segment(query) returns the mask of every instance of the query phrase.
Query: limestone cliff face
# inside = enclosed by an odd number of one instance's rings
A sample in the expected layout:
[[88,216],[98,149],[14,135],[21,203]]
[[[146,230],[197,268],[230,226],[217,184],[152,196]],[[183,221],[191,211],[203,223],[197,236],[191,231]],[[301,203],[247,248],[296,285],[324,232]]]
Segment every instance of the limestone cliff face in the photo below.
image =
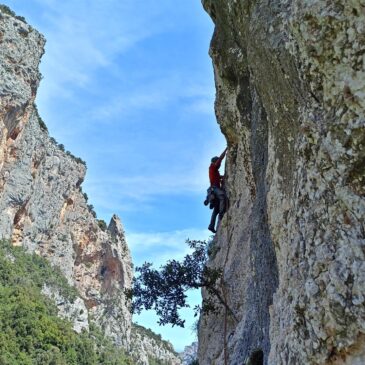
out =
[[98,324],[105,334],[134,357],[139,364],[148,365],[152,361],[172,365],[181,363],[172,349],[163,342],[155,340],[134,331],[131,337],[132,319],[125,300],[124,289],[131,287],[132,275],[132,263],[123,228],[119,218],[114,215],[108,227],[99,224],[88,204],[81,187],[86,171],[85,163],[68,152],[50,136],[34,105],[34,101],[41,76],[38,70],[39,63],[44,50],[45,38],[8,9],[0,5],[0,212],[0,238],[9,239],[15,245],[20,245],[47,258],[52,264],[59,267],[69,282],[78,289],[80,297],[72,301],[63,297],[57,288],[45,286],[42,292],[57,303],[60,316],[73,320],[75,332],[88,329],[90,320]]
[[107,230],[103,232],[87,205],[81,186],[86,170],[85,165],[69,153],[65,153],[48,134],[34,106],[34,101],[40,78],[38,68],[45,41],[42,35],[21,20],[0,12],[0,212],[0,237],[11,240],[14,245],[23,245],[30,251],[34,251],[45,257],[55,265],[60,267],[69,282],[77,287],[90,316],[120,345],[128,348],[131,325],[131,315],[126,306],[123,292],[124,288],[131,285],[132,271],[130,255],[119,218],[114,215]]
[[218,121],[229,146],[226,168],[226,186],[230,204],[216,236],[210,264],[224,269],[220,289],[231,311],[222,308],[218,315],[209,315],[201,317],[199,333],[199,365],[238,364],[365,364],[365,248],[365,98],[365,2],[361,0],[203,0],[203,4],[216,25],[210,51],[213,62],[217,92],[215,108]]
[[179,355],[182,360],[182,365],[190,365],[195,361],[197,360],[198,342],[193,342],[192,344],[185,347],[183,352],[179,354]]
[[175,365],[182,365],[181,360],[175,352],[171,343],[163,340],[160,335],[157,335],[149,329],[143,327],[135,324],[133,324],[131,334],[131,356],[136,359],[137,365],[146,365],[158,363],[158,364]]

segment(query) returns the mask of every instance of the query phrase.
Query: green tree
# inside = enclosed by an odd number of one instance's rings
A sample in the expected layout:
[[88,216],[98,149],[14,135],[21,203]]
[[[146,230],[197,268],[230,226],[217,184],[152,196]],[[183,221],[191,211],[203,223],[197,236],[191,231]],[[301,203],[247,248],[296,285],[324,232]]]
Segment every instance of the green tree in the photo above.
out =
[[[169,261],[158,270],[154,269],[152,263],[145,263],[142,267],[137,267],[132,289],[126,291],[127,297],[132,299],[132,312],[139,313],[144,309],[147,310],[154,309],[158,316],[160,325],[170,324],[176,326],[184,327],[184,320],[180,319],[179,309],[189,307],[186,292],[190,289],[196,289],[204,287],[224,305],[224,301],[220,293],[216,286],[217,281],[221,275],[221,270],[208,267],[206,263],[208,258],[208,244],[206,241],[194,240],[187,240],[187,244],[193,250],[191,254],[186,255],[182,262],[174,260]],[[213,311],[217,309],[212,298],[208,298],[202,303],[202,308],[198,307],[194,307],[195,317],[202,310],[206,312]]]

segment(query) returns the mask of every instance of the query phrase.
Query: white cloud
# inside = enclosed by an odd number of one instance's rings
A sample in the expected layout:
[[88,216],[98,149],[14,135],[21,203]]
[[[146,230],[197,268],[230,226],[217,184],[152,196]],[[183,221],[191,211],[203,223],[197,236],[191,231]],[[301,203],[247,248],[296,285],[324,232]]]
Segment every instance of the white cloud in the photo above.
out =
[[211,99],[201,99],[190,103],[192,104],[185,108],[190,113],[196,113],[201,114],[212,115],[214,111],[214,104]]
[[192,239],[199,239],[203,240],[207,239],[210,235],[208,231],[204,230],[194,229],[183,229],[185,230],[180,230],[168,232],[141,233],[129,233],[127,237],[129,245],[134,249],[143,250],[147,248],[155,247],[178,248],[180,249],[182,244],[189,238]]
[[[112,202],[113,211],[125,212],[138,211],[146,211],[150,210],[160,196],[173,196],[192,195],[197,195],[204,199],[206,190],[209,185],[208,172],[208,168],[211,157],[215,155],[219,155],[225,147],[221,137],[219,141],[213,140],[203,150],[199,156],[190,155],[190,150],[184,158],[185,163],[180,163],[175,165],[171,164],[165,172],[166,165],[157,159],[156,161],[149,161],[146,166],[145,161],[140,162],[140,173],[133,173],[130,168],[118,169],[112,163],[110,166],[111,171],[107,171],[103,174],[98,173],[91,176],[87,176],[84,185],[85,190],[92,199],[92,204],[99,208],[109,211],[111,204],[111,197],[113,197]],[[106,153],[110,156],[125,156],[126,154],[122,151],[113,151],[113,147]],[[121,164],[117,161],[117,167]]]
[[174,259],[180,260],[191,251],[186,243],[186,239],[199,240],[207,240],[211,237],[211,233],[207,230],[193,229],[186,229],[182,230],[179,230],[167,232],[151,232],[147,233],[141,232],[126,232],[127,243],[131,250],[135,264],[140,265],[146,261],[151,261],[157,268],[173,258]]
[[147,176],[145,175],[141,175],[113,177],[103,177],[97,180],[89,179],[88,184],[92,189],[96,188],[96,189],[107,186],[111,186],[121,192],[127,197],[144,201],[149,196],[155,196],[163,194],[179,194],[199,192],[206,186],[208,180],[207,176],[207,167],[204,171],[204,180],[202,181],[198,178],[194,178],[192,173],[184,170],[179,172],[171,170],[171,173],[159,174]]
[[132,93],[118,95],[114,100],[109,101],[105,104],[97,107],[90,112],[90,118],[98,121],[98,123],[110,123],[112,122],[111,118],[115,116],[124,116],[134,111],[138,110],[138,111],[146,109],[157,109],[165,106],[169,102],[169,97],[165,91],[157,88],[152,91],[146,91],[145,87],[142,88]]
[[[69,97],[73,95],[72,90],[75,86],[83,88],[91,87],[94,73],[100,68],[106,67],[113,68],[116,57],[143,40],[162,31],[169,26],[165,21],[154,21],[161,11],[160,7],[155,7],[152,1],[138,2],[129,0],[119,1],[114,0],[104,1],[95,1],[79,0],[75,2],[70,0],[62,1],[38,0],[44,9],[40,30],[45,34],[47,39],[46,52],[41,67],[42,73],[48,77],[41,84],[39,99],[56,96]],[[143,11],[137,12],[143,6]]]
[[176,72],[157,77],[152,77],[152,81],[137,82],[131,90],[127,90],[121,91],[112,99],[90,111],[89,117],[103,123],[107,122],[110,118],[118,116],[120,118],[136,111],[146,110],[151,109],[155,110],[164,108],[168,106],[172,103],[185,105],[184,110],[195,113],[202,113],[214,116],[214,89],[212,85],[203,83],[199,84],[195,81],[196,78],[192,73],[188,79],[186,74]]

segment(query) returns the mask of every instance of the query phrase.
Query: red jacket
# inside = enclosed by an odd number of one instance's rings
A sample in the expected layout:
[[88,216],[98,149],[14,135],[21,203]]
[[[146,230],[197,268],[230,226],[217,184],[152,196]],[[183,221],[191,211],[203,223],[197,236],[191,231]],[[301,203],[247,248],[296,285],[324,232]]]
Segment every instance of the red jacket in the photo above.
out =
[[221,187],[221,176],[219,172],[219,169],[221,165],[221,163],[224,157],[224,155],[223,154],[214,164],[213,161],[209,167],[209,177],[211,186]]

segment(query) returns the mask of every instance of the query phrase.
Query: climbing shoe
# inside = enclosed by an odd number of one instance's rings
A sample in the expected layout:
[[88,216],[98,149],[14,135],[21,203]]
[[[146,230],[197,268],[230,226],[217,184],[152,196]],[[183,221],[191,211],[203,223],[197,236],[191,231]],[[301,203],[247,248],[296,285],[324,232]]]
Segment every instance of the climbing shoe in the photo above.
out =
[[209,230],[214,233],[216,233],[216,229],[215,231],[214,227],[210,226],[209,225],[208,230]]

